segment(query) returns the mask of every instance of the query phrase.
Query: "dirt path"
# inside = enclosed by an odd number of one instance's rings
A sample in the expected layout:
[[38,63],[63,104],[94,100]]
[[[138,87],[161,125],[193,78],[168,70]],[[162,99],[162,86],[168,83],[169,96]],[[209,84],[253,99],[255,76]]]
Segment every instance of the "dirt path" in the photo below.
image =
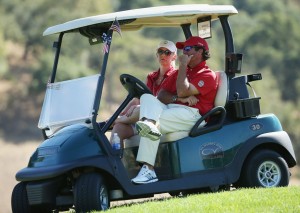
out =
[[11,194],[14,187],[17,183],[15,179],[15,175],[17,171],[27,166],[27,164],[31,155],[34,151],[38,144],[37,142],[27,142],[19,145],[17,144],[5,143],[0,139],[0,166],[1,170],[0,175],[0,193],[1,197],[0,202],[0,213],[11,213]]

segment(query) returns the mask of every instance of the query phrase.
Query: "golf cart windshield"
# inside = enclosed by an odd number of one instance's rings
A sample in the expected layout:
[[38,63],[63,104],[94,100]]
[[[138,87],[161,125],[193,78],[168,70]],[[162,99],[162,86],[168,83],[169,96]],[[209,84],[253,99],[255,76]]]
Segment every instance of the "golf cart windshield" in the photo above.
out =
[[53,133],[58,129],[62,127],[76,123],[91,123],[91,119],[93,115],[93,107],[95,96],[96,89],[99,75],[92,75],[94,76],[85,77],[77,79],[54,83],[48,84],[44,101],[38,125],[39,128],[49,130]]

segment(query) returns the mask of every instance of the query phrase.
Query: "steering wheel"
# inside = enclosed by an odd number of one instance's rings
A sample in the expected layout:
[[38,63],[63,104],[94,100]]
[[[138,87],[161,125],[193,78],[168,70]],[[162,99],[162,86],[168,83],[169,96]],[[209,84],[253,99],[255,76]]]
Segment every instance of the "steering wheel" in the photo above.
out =
[[153,94],[152,93],[146,85],[141,81],[135,77],[131,75],[127,74],[122,74],[121,76],[120,74],[120,79],[121,83],[124,87],[129,93],[132,96],[136,98],[140,98],[140,96],[146,93],[151,94]]

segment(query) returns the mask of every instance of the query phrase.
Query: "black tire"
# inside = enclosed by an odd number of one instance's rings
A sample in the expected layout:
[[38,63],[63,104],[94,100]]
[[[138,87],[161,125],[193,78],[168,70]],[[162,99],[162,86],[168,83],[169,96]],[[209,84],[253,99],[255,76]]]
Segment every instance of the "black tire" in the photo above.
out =
[[108,190],[101,175],[96,173],[88,173],[80,176],[76,182],[75,185],[74,195],[75,201],[74,200],[75,208],[76,212],[88,212],[93,210],[97,211],[106,210],[110,207],[110,201],[108,193]]
[[26,188],[26,184],[22,182],[19,182],[14,188],[12,194],[11,200],[11,204],[12,212],[15,213],[30,213],[30,208],[27,195]]
[[26,188],[26,183],[22,182],[19,182],[14,188],[12,194],[11,200],[11,204],[12,212],[15,213],[42,213],[40,212],[47,213],[51,213],[52,211],[51,207],[46,205],[42,205],[30,206],[29,203]]
[[290,178],[288,167],[285,161],[277,152],[270,150],[260,150],[255,152],[248,158],[243,167],[241,175],[239,180],[237,186],[246,187],[276,187],[287,186],[289,183],[289,176]]

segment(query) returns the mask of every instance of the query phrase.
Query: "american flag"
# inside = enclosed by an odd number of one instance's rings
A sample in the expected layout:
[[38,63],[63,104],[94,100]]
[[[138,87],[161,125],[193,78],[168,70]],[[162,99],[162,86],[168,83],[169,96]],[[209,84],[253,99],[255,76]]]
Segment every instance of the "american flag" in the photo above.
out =
[[103,53],[108,53],[109,49],[109,46],[111,42],[111,37],[107,36],[106,33],[104,33],[102,34],[103,46],[103,50],[102,48]]
[[116,17],[115,19],[111,26],[109,30],[111,30],[115,31],[121,36],[122,36],[121,31],[121,29],[118,21]]
[[109,48],[109,44],[108,46],[107,42],[104,42],[104,43],[102,51],[104,53],[108,53]]

